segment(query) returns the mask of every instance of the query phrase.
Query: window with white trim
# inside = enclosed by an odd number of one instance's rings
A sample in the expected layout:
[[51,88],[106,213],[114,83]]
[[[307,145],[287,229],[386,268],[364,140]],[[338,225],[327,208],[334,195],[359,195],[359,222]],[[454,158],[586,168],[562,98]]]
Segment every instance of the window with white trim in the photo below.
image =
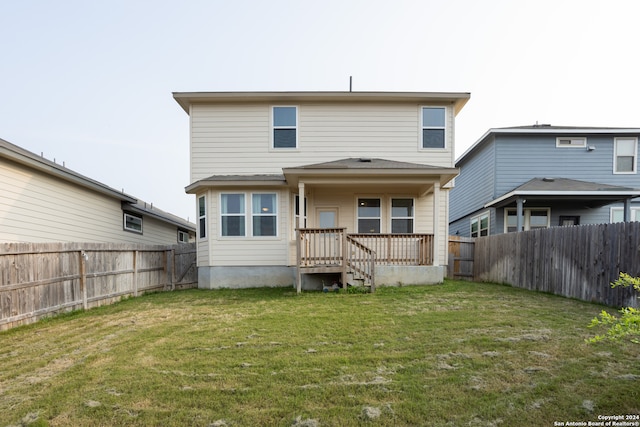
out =
[[258,194],[252,194],[252,228],[253,236],[277,236],[277,216],[276,193],[260,193]]
[[379,198],[359,198],[357,210],[358,218],[357,217],[358,225],[358,233],[381,233],[381,202]]
[[178,243],[189,243],[189,234],[187,231],[179,230],[177,232],[177,239]]
[[[620,207],[611,207],[610,210],[610,223],[624,222],[624,208]],[[631,207],[630,210],[630,221],[640,221],[640,207]]]
[[414,198],[391,198],[391,233],[413,233],[414,227]]
[[297,134],[298,110],[297,106],[274,106],[272,109],[272,148],[277,149],[293,149],[297,148],[298,132]]
[[124,212],[123,223],[124,230],[137,233],[142,234],[143,232],[142,226],[143,220],[142,216],[134,215],[130,213]]
[[637,161],[637,138],[622,137],[614,139],[614,174],[635,174],[637,169],[636,167]]
[[421,148],[425,149],[440,148],[445,148],[446,144],[446,107],[425,107],[427,106],[421,108]]
[[485,212],[475,217],[471,218],[470,229],[471,227],[470,236],[472,237],[489,236],[489,212]]
[[585,148],[587,144],[587,137],[556,137],[556,147],[579,148]]
[[221,195],[221,203],[220,207],[221,217],[221,236],[246,236],[245,194],[241,193],[226,193]]
[[206,197],[201,195],[198,199],[198,223],[199,225],[198,230],[199,234],[198,238],[202,239],[206,238],[207,233],[206,232]]
[[[546,228],[550,227],[550,208],[527,208],[523,210],[524,230],[531,230],[539,228]],[[517,231],[517,210],[514,208],[505,209],[505,223],[504,232],[513,232]]]

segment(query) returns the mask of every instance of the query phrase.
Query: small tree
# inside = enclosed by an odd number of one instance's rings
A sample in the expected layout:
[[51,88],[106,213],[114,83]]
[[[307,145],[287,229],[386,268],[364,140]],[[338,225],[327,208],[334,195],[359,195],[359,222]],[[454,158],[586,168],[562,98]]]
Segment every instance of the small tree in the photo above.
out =
[[[636,337],[640,336],[640,310],[630,307],[625,307],[620,310],[621,316],[619,317],[612,315],[603,310],[599,317],[593,319],[588,327],[596,327],[602,325],[608,326],[609,328],[605,335],[597,335],[587,340],[589,342],[597,342],[606,339],[617,341],[627,338],[633,343],[640,344],[640,339]],[[628,274],[621,272],[617,280],[611,283],[612,288],[619,287],[627,287],[632,286],[635,290],[640,292],[640,277],[633,277]]]

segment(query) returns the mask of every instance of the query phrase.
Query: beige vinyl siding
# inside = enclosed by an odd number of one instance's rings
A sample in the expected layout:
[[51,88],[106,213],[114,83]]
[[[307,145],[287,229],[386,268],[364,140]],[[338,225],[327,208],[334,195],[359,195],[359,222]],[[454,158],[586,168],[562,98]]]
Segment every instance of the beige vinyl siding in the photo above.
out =
[[128,232],[123,230],[123,213],[120,199],[111,198],[9,161],[3,158],[0,162],[0,179],[3,184],[0,189],[0,242],[104,242],[108,243],[121,242],[160,244],[177,242],[177,227],[168,227],[160,221],[145,216],[143,220],[143,234]]
[[[220,214],[218,207],[220,192],[214,191],[209,192],[209,198],[215,201],[208,203],[209,208],[207,221],[209,226],[208,248],[210,253],[209,266],[256,266],[287,265],[289,256],[289,242],[291,238],[289,228],[289,191],[277,190],[262,188],[258,191],[249,188],[232,189],[232,193],[245,193],[247,198],[252,193],[276,193],[278,201],[278,211],[277,216],[278,224],[277,237],[222,237],[219,230]],[[247,221],[247,233],[250,233],[250,222]],[[251,211],[245,214],[251,215]]]
[[452,108],[447,109],[447,149],[422,150],[419,145],[421,104],[328,104],[298,104],[299,147],[295,149],[270,149],[270,114],[271,104],[246,105],[238,106],[193,105],[191,112],[191,183],[214,175],[251,174],[270,174],[281,173],[283,167],[292,167],[352,157],[377,157],[390,160],[428,164],[436,166],[449,167],[453,165],[453,139],[454,117]]

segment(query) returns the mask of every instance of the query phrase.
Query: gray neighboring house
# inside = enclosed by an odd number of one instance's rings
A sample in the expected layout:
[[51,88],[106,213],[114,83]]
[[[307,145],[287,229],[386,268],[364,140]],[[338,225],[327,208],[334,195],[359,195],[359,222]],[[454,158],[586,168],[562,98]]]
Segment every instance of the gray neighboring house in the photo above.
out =
[[59,242],[126,243],[164,245],[195,241],[195,224],[159,209],[152,205],[71,170],[65,167],[4,140],[0,139],[0,243],[28,242],[32,243]]
[[638,172],[638,142],[640,128],[565,127],[538,124],[530,126],[490,129],[456,161],[455,166],[461,171],[450,194],[450,213],[449,218],[450,234],[469,237],[474,237],[556,226],[607,223],[623,221],[640,221],[640,176]]

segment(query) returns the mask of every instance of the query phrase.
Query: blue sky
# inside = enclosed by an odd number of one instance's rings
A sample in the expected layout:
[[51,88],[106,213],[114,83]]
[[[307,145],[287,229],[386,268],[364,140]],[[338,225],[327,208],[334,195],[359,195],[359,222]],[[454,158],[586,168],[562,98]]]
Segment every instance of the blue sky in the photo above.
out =
[[490,128],[545,123],[554,125],[640,127],[637,101],[640,97],[637,20],[640,3],[634,0],[595,1],[591,0],[439,0],[331,0],[138,1],[1,0],[0,6],[0,137],[100,181],[192,221],[196,207],[192,196],[183,192],[189,181],[188,117],[170,95],[176,91],[346,91],[353,75],[353,91],[470,91],[471,98],[456,120],[456,154],[461,154]]

